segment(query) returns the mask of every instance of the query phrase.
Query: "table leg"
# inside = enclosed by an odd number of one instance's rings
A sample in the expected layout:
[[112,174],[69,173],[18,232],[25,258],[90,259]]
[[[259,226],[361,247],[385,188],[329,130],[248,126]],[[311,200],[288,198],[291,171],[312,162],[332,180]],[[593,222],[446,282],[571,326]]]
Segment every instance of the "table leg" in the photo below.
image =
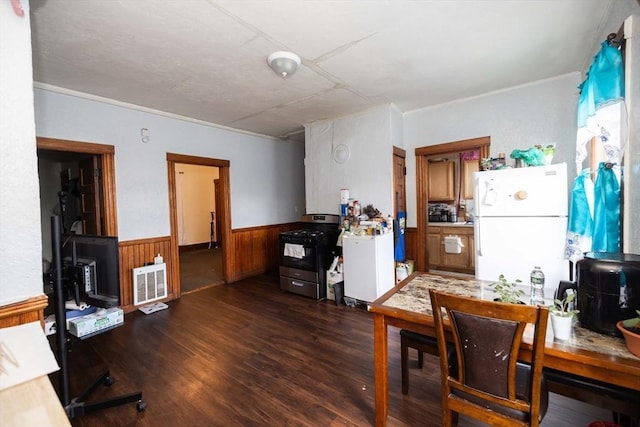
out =
[[376,313],[373,314],[374,329],[374,374],[375,396],[375,426],[382,427],[386,425],[388,406],[388,354],[387,331],[387,323],[384,315]]

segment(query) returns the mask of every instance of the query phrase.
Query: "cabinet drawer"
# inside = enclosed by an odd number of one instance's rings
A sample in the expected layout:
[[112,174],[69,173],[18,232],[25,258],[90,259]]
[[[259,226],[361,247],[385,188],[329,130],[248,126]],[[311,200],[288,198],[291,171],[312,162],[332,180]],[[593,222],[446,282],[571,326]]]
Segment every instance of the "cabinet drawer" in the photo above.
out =
[[473,235],[474,231],[473,227],[463,227],[447,226],[443,226],[445,227],[441,227],[441,232],[442,236],[455,235]]

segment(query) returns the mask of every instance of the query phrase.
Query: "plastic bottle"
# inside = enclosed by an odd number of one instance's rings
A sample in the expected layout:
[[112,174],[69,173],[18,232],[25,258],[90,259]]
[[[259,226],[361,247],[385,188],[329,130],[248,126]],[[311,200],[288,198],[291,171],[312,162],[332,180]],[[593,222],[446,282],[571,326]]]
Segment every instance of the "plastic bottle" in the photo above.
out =
[[530,277],[531,289],[531,305],[544,305],[544,290],[545,278],[544,274],[539,266],[535,266],[531,273]]
[[162,257],[159,252],[154,259],[154,264],[162,264],[164,262]]

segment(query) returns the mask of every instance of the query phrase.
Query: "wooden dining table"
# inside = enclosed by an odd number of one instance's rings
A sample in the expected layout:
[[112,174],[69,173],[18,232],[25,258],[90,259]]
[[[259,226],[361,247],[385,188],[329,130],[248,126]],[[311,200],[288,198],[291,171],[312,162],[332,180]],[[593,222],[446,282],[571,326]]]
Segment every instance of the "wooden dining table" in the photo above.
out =
[[[374,335],[375,426],[386,426],[388,410],[388,327],[389,325],[435,337],[435,329],[428,289],[459,295],[483,299],[493,299],[495,295],[491,286],[492,282],[419,272],[415,272],[379,298],[368,305],[368,310],[373,313]],[[640,359],[629,352],[622,338],[593,332],[576,324],[569,339],[564,341],[554,340],[550,324],[545,344],[544,367],[640,391]],[[520,351],[520,357],[525,360],[530,359],[531,340],[526,333]]]

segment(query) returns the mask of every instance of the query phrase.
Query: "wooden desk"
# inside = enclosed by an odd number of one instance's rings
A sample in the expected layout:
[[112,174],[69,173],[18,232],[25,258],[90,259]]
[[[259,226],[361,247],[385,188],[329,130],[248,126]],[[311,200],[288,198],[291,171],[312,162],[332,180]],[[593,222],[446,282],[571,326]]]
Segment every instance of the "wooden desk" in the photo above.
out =
[[[375,422],[376,426],[386,426],[388,407],[388,358],[387,329],[389,325],[418,332],[426,335],[435,336],[435,331],[429,296],[429,288],[453,294],[479,298],[493,298],[492,290],[487,286],[492,282],[460,279],[416,272],[368,306],[369,311],[373,313],[374,323],[374,342]],[[607,336],[576,326],[570,339],[565,342],[554,341],[548,333],[545,348],[544,366],[640,391],[640,359],[628,351],[622,338]],[[525,338],[521,351],[523,358],[528,359],[531,341]]]

